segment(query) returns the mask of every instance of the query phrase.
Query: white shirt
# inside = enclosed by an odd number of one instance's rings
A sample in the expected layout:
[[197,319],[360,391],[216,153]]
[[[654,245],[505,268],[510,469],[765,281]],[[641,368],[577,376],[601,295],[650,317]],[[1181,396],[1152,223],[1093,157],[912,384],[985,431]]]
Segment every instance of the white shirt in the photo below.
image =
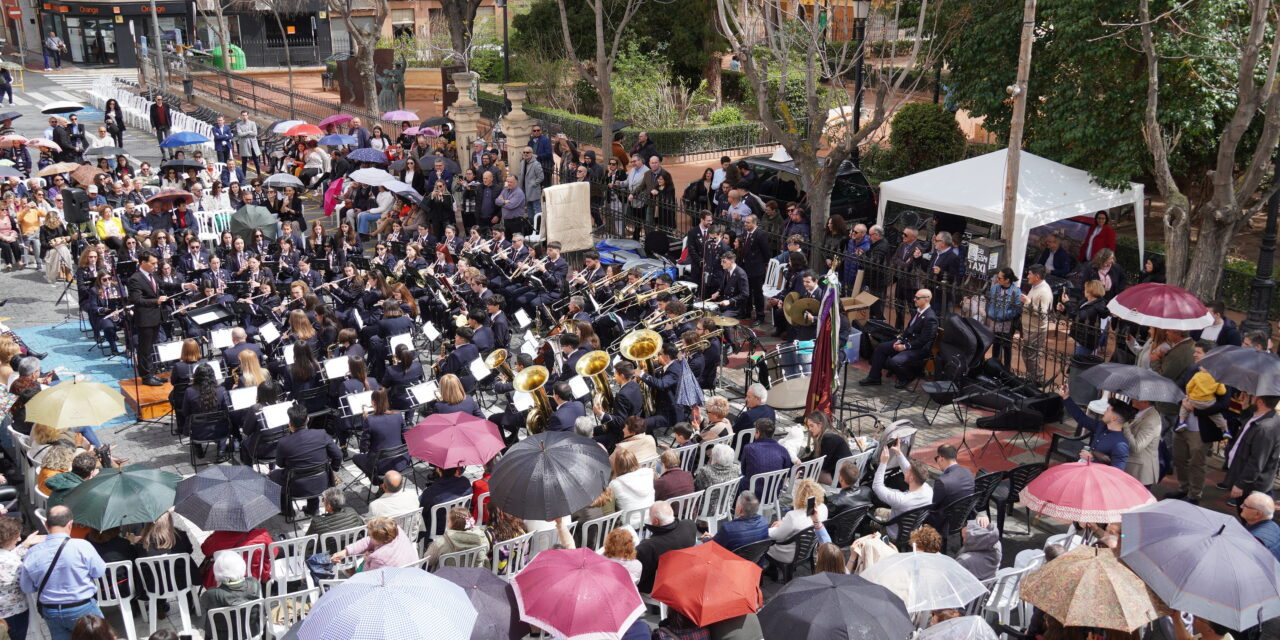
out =
[[1268,414],[1255,412],[1255,414],[1242,428],[1239,435],[1233,443],[1226,456],[1226,465],[1229,469],[1233,461],[1240,443],[1244,441],[1245,436],[1254,424],[1257,421]]
[[725,170],[721,168],[713,170],[713,177],[711,187],[713,191],[718,190],[725,177]]
[[408,484],[402,484],[400,491],[392,494],[385,494],[369,503],[369,518],[398,516],[409,512],[422,510],[418,500],[417,492]]

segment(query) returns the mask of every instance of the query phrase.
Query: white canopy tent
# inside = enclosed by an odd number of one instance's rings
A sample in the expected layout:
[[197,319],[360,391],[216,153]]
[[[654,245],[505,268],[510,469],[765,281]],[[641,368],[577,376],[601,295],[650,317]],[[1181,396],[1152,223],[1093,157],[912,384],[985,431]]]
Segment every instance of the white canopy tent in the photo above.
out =
[[[1142,240],[1145,236],[1144,213],[1144,186],[1133,182],[1126,191],[1108,189],[1095,184],[1086,172],[1022,151],[1016,215],[1013,229],[1009,230],[1011,265],[1020,278],[1023,273],[1029,231],[1038,226],[1127,204],[1134,205],[1139,245],[1140,264],[1144,261]],[[1002,223],[1007,148],[990,153],[882,183],[879,201],[878,224],[884,224],[886,206],[890,201],[996,224]]]

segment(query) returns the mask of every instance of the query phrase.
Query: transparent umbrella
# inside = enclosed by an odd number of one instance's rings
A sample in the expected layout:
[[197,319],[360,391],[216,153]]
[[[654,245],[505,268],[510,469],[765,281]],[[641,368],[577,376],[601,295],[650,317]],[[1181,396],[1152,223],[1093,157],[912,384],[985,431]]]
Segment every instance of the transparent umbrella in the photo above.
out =
[[900,597],[905,604],[908,612],[912,613],[948,608],[961,608],[987,592],[986,588],[966,569],[955,560],[943,554],[912,552],[892,555],[878,562],[862,574],[865,579],[885,587]]

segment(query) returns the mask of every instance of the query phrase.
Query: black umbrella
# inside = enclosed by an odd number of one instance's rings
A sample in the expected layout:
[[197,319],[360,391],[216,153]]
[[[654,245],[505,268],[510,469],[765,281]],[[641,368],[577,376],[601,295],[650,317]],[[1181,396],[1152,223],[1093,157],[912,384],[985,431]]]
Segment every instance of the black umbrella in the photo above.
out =
[[524,519],[549,520],[568,515],[592,503],[607,486],[611,475],[609,460],[605,452],[595,441],[567,432],[544,432],[532,436],[510,447],[494,468],[490,482],[491,499],[495,506],[505,512]]
[[445,124],[454,125],[454,121],[447,117],[439,116],[441,117],[432,117],[420,123],[419,127],[422,128],[439,126]]
[[234,212],[230,220],[229,229],[233,234],[243,237],[248,241],[252,236],[254,231],[261,231],[266,238],[273,240],[277,237],[276,216],[265,207],[259,205],[241,206]]
[[510,583],[496,576],[488,569],[445,566],[435,571],[436,575],[463,588],[478,614],[469,640],[517,640],[526,636],[530,631],[529,625],[521,621],[515,595]]
[[161,166],[162,169],[166,169],[173,168],[182,171],[190,169],[205,169],[205,165],[200,162],[190,159],[176,159],[164,162]]
[[1215,348],[1203,357],[1198,364],[1219,382],[1252,395],[1280,395],[1280,358],[1268,352],[1239,346],[1228,345]]
[[13,120],[22,117],[22,114],[16,111],[7,111],[9,112],[0,113],[0,121],[4,121]]
[[[615,120],[612,124],[612,131],[615,133],[631,125],[625,122]],[[601,125],[596,128],[593,138],[599,139],[603,132],[603,126]]]
[[1153,371],[1133,365],[1114,363],[1102,363],[1085,370],[1081,375],[1082,380],[1092,385],[1099,390],[1119,394],[1135,400],[1151,402],[1179,402],[1186,393],[1176,383]]
[[126,150],[120,147],[114,146],[106,146],[102,147],[94,147],[84,151],[84,157],[112,157],[126,154]]
[[183,479],[176,488],[175,511],[206,531],[224,531],[247,532],[280,512],[281,487],[247,466],[214,465],[203,469],[193,476]]
[[454,160],[445,156],[433,155],[425,155],[420,158],[419,165],[421,171],[433,171],[435,162],[439,160],[443,161],[446,169],[456,175],[460,174],[460,168],[458,163]]
[[875,584],[857,575],[847,575],[824,572],[819,574],[797,578],[786,584],[757,614],[765,640],[839,640],[906,638],[912,633],[914,626],[901,599],[885,587]]

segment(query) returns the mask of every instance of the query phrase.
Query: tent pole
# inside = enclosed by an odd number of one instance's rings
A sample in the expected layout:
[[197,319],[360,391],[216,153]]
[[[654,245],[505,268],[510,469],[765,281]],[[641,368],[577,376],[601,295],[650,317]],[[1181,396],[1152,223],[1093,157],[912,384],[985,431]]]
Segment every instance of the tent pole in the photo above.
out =
[[1016,215],[1020,159],[1027,101],[1027,89],[1030,67],[1036,12],[1036,0],[1025,0],[1024,15],[1016,83],[1008,89],[1013,98],[1013,109],[1006,161],[1006,175],[1002,221],[1002,236],[1005,242],[1005,251],[1001,253],[1001,266],[1006,267],[1012,264],[1013,233]]

